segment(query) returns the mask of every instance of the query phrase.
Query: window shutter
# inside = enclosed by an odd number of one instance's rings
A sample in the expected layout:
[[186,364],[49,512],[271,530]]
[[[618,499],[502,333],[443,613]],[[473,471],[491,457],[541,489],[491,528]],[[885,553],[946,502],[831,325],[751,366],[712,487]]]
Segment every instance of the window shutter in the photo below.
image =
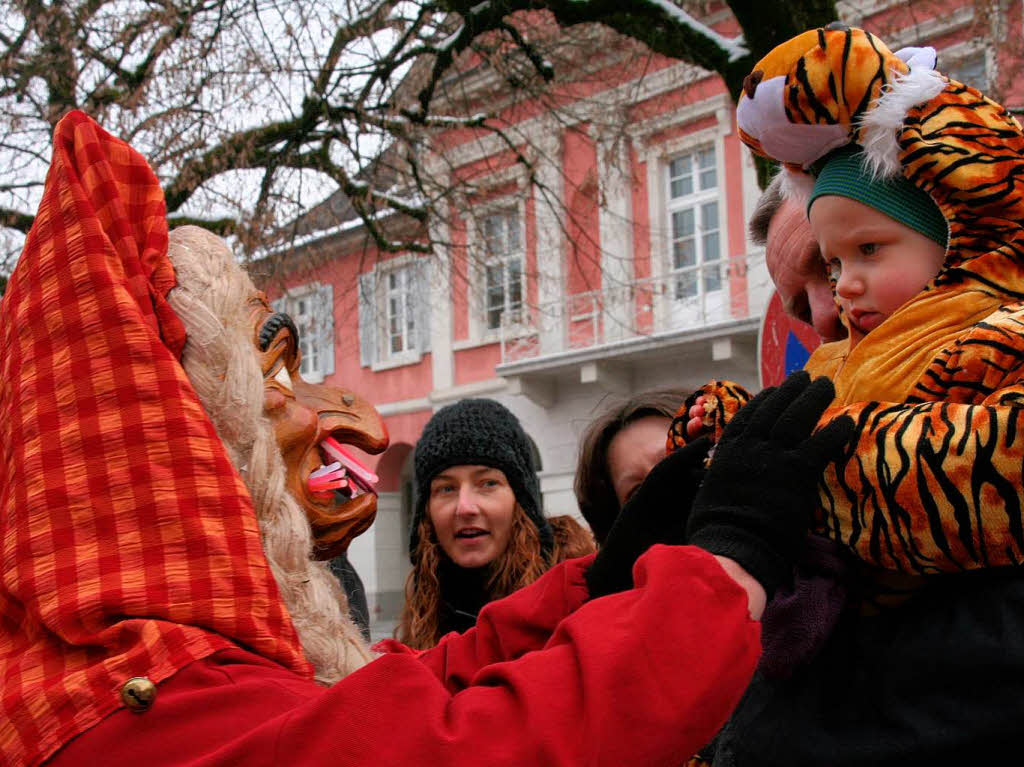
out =
[[317,323],[317,341],[319,345],[321,357],[321,368],[324,376],[332,375],[335,370],[333,285],[327,284],[319,287],[316,292],[316,298],[317,302],[315,315]]
[[370,366],[377,360],[376,342],[378,333],[377,328],[376,277],[374,271],[359,276],[358,287],[358,308],[360,359],[360,365],[365,367]]
[[415,263],[413,275],[415,279],[415,284],[419,289],[414,292],[416,311],[416,322],[418,330],[417,349],[422,354],[431,352],[431,318],[433,301],[432,286],[432,261],[429,257],[418,259]]

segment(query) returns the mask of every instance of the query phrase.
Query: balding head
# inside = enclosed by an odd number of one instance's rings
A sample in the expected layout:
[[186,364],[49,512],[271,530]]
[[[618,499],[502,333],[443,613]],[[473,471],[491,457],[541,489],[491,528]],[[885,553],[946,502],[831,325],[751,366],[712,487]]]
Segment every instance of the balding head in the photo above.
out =
[[840,340],[846,336],[846,331],[841,322],[818,246],[813,237],[805,213],[799,205],[785,199],[781,189],[782,175],[778,174],[762,195],[750,223],[751,236],[756,244],[764,244],[766,265],[787,314],[812,326],[824,342]]

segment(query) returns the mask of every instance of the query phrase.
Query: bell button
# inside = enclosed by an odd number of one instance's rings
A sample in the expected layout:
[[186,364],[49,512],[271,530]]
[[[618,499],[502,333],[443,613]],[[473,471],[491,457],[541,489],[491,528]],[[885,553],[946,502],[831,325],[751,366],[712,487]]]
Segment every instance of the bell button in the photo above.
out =
[[133,677],[126,682],[122,688],[121,693],[122,700],[129,709],[135,712],[143,712],[149,709],[155,699],[157,690],[156,685],[146,677]]

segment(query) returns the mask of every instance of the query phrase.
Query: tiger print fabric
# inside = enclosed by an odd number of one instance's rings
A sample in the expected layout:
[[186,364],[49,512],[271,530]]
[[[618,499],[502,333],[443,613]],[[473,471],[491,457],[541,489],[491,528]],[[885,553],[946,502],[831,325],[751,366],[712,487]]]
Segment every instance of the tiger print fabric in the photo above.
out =
[[1018,564],[1024,561],[1024,489],[1024,228],[1024,133],[1009,112],[971,88],[937,74],[925,48],[893,52],[864,30],[836,27],[806,33],[777,48],[755,67],[738,108],[742,139],[755,151],[783,162],[798,188],[816,161],[844,143],[858,143],[879,173],[900,173],[934,198],[948,221],[951,239],[940,275],[852,349],[847,340],[818,347],[806,369],[833,377],[838,398],[824,419],[847,413],[858,423],[858,436],[842,459],[829,467],[822,481],[819,531],[842,543],[868,564],[907,574],[928,574]]
[[[862,30],[820,29],[808,31],[780,46],[759,63],[746,79],[738,108],[739,133],[742,140],[758,154],[802,169],[800,145],[810,143],[815,160],[829,151],[857,140],[860,128],[858,120],[896,76],[907,73],[908,66],[874,36]],[[764,110],[754,109],[758,98],[769,100]],[[744,119],[747,114],[755,114],[755,120]],[[816,126],[820,130],[807,130],[807,126]],[[816,142],[824,142],[823,147],[816,146]]]
[[678,409],[670,425],[665,452],[670,453],[682,447],[692,439],[687,436],[686,427],[689,421],[689,412],[699,397],[704,397],[704,408],[706,413],[701,434],[708,434],[716,444],[720,440],[725,426],[742,406],[750,400],[750,394],[745,388],[731,381],[715,380],[695,391]]

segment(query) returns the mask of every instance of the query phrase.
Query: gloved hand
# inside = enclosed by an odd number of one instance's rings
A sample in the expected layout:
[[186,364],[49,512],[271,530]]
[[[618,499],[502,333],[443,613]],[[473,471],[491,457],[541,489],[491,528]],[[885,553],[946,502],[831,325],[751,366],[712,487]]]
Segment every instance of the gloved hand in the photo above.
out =
[[817,485],[827,464],[839,455],[852,436],[855,423],[845,415],[812,434],[818,420],[835,396],[831,381],[823,377],[811,382],[807,373],[802,371],[790,375],[778,389],[766,389],[744,406],[726,428],[694,502],[687,528],[687,543],[734,560],[764,587],[769,600],[777,587],[790,581],[793,567],[802,549],[817,501]]
[[656,465],[620,511],[603,545],[585,575],[592,598],[633,588],[632,569],[636,559],[655,543],[684,544],[687,517],[704,473],[704,462],[711,444],[709,439],[704,437],[670,454]]

